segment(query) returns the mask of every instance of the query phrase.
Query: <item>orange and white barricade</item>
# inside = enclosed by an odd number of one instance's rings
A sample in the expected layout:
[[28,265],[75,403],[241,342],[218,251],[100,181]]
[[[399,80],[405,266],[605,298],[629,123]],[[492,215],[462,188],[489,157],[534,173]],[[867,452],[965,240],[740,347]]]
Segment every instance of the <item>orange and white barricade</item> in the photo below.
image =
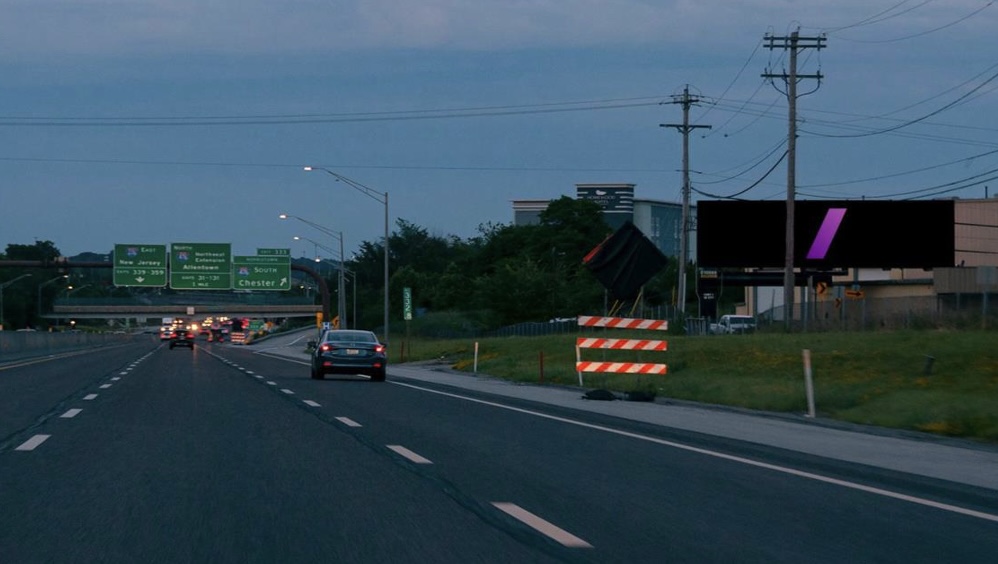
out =
[[[583,383],[582,372],[637,374],[667,374],[667,365],[659,363],[582,361],[581,349],[592,349],[665,352],[668,348],[667,341],[644,339],[623,339],[588,337],[578,337],[576,344],[576,367],[581,387]],[[612,317],[578,316],[578,325],[583,326],[628,329],[655,330],[668,330],[668,322],[664,320],[636,319]]]

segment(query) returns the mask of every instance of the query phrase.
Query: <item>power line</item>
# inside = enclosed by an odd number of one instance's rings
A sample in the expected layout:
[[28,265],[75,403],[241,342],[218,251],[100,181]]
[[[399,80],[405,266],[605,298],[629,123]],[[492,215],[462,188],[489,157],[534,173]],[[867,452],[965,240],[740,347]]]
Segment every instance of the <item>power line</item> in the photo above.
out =
[[[168,161],[109,159],[34,158],[30,157],[0,157],[0,162],[26,162],[49,163],[158,166],[187,166],[261,168],[293,168],[299,170],[304,166],[299,163],[294,164],[280,163],[264,163],[193,161]],[[636,169],[556,167],[481,167],[459,166],[429,166],[337,164],[329,167],[341,169],[394,170],[418,170],[517,172],[598,172],[619,173],[623,172],[636,173],[668,173],[673,171],[663,169]]]
[[901,0],[901,1],[884,10],[854,23],[836,28],[821,30],[829,34],[836,33],[841,31],[875,24],[890,20],[912,11],[932,2],[934,0],[923,0],[921,3],[896,13],[890,14],[896,9],[906,4],[911,0]]
[[115,117],[30,117],[0,116],[0,126],[15,127],[177,127],[202,126],[288,125],[393,121],[406,121],[545,114],[606,110],[656,106],[661,104],[662,96],[648,97],[532,105],[459,108],[440,110],[419,110],[338,114],[257,115],[249,116]]
[[[909,40],[931,34],[956,25],[973,17],[993,4],[995,0],[991,0],[985,5],[967,14],[949,22],[927,30],[909,35],[880,40],[869,40],[845,39],[856,43],[875,44],[880,44],[891,43]],[[923,5],[928,2],[924,2]]]

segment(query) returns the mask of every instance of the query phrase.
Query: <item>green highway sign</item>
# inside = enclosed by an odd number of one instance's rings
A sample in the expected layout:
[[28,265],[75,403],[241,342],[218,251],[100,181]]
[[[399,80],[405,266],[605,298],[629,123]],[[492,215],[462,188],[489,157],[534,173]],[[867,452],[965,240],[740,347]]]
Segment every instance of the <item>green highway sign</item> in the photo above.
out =
[[113,255],[113,285],[118,286],[163,287],[167,285],[167,260],[166,245],[122,244],[115,244]]
[[291,257],[290,249],[286,248],[257,248],[257,255],[262,256],[276,256]]
[[170,287],[174,289],[226,290],[232,289],[232,266],[231,243],[172,243],[170,253]]
[[232,259],[232,276],[233,288],[237,290],[271,290],[276,291],[291,290],[291,281],[290,256],[256,255],[258,256],[237,256]]

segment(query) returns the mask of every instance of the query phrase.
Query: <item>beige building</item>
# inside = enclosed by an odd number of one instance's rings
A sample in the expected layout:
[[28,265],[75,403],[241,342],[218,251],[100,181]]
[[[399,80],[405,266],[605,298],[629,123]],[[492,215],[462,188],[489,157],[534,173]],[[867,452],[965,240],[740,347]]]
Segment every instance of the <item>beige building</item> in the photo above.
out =
[[[795,302],[807,306],[795,309],[794,318],[818,320],[846,316],[849,310],[861,311],[873,320],[895,318],[899,315],[934,314],[947,309],[985,308],[998,310],[998,198],[955,200],[954,216],[955,253],[953,266],[929,270],[915,269],[848,269],[844,275],[833,277],[831,285],[817,288],[797,288]],[[746,287],[744,304],[738,308],[740,313],[782,319],[782,287]]]

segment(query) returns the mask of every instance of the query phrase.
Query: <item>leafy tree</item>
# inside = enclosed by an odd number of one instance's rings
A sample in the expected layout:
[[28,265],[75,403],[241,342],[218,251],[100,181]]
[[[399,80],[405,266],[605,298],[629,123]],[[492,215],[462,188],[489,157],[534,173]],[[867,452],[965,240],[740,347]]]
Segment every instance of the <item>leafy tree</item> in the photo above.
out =
[[37,261],[48,262],[54,262],[61,254],[52,241],[37,241],[32,245],[8,244],[6,250],[6,260]]

